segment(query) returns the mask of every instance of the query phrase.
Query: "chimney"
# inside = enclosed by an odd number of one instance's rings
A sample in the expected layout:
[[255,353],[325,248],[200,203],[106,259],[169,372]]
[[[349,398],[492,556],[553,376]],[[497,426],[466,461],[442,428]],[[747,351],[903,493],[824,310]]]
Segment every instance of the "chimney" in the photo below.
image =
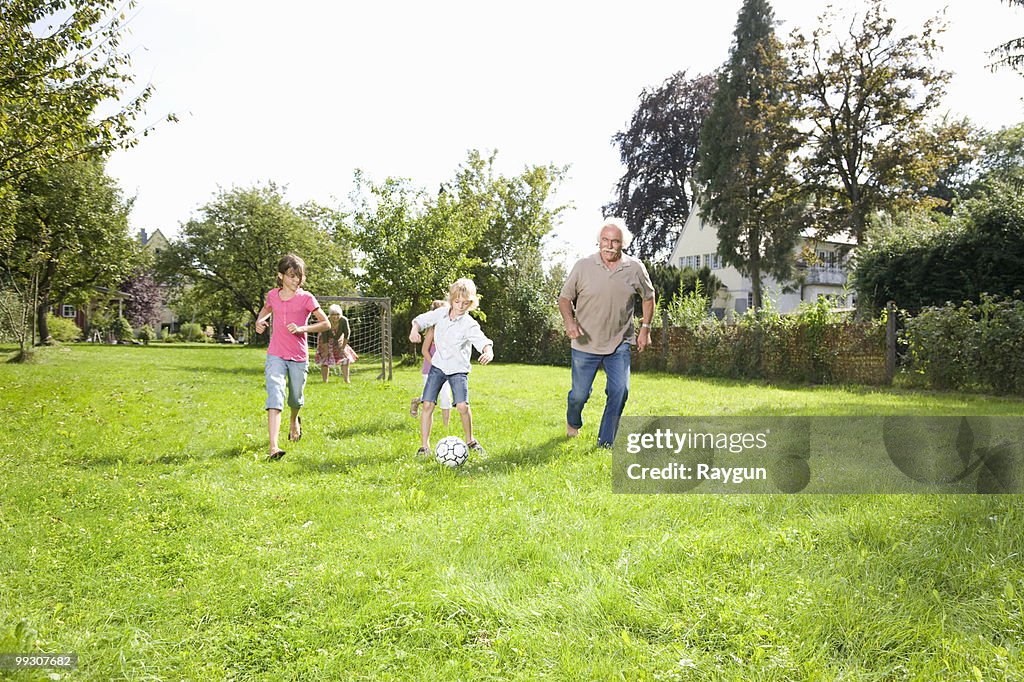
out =
[[144,246],[148,243],[148,238],[147,233],[145,229],[140,229],[140,240],[142,245]]

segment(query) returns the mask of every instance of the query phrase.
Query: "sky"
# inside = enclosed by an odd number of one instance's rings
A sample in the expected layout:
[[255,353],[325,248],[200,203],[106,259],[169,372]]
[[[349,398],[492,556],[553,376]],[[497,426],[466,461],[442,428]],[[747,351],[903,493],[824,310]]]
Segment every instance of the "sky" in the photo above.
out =
[[[691,76],[710,72],[726,61],[741,0],[633,0],[629,2],[538,0],[498,3],[469,0],[352,2],[348,0],[138,0],[122,47],[131,54],[137,88],[149,84],[156,88],[141,124],[155,127],[136,147],[113,154],[107,169],[133,201],[132,231],[160,229],[169,239],[222,189],[272,182],[286,186],[288,200],[346,208],[356,168],[375,181],[398,175],[431,192],[454,174],[471,149],[497,153],[496,170],[509,176],[535,165],[569,166],[553,204],[571,204],[546,246],[551,261],[569,262],[592,251],[603,213],[623,169],[611,136],[626,128],[641,93],[683,69]],[[944,10],[949,29],[939,38],[944,49],[937,66],[955,73],[940,112],[966,117],[991,130],[1024,121],[1024,76],[1008,71],[990,72],[987,49],[1024,33],[1024,11],[996,0],[954,0]],[[798,28],[809,35],[827,4],[802,0],[773,1],[780,38]],[[888,0],[887,7],[905,32],[915,31],[943,5],[919,0]],[[169,113],[178,116],[179,123],[162,122]]]

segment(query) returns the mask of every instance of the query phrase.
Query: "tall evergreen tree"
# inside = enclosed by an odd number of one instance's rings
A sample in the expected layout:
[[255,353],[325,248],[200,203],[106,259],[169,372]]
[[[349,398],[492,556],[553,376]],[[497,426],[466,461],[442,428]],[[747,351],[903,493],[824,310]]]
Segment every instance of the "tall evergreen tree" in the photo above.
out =
[[671,250],[677,235],[692,209],[694,196],[690,183],[696,166],[701,127],[708,114],[716,79],[709,74],[688,78],[684,70],[671,75],[660,87],[642,92],[628,129],[615,135],[612,142],[619,147],[621,160],[626,169],[616,186],[616,200],[604,207],[605,214],[623,217],[634,236],[630,252],[642,260],[653,260]]
[[697,178],[700,185],[701,216],[717,227],[719,240],[718,255],[751,279],[753,307],[762,306],[762,278],[767,275],[786,280],[792,269],[794,247],[799,233],[799,185],[790,168],[792,158],[801,141],[793,122],[796,110],[790,82],[790,72],[774,30],[774,13],[767,0],[745,0],[738,17],[729,59],[720,72],[711,110],[702,130]]

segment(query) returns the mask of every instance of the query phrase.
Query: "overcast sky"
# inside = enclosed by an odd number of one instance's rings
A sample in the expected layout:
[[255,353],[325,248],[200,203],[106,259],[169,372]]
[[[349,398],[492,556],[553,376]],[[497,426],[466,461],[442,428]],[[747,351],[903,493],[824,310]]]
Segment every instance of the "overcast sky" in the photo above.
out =
[[[156,123],[169,112],[181,118],[178,124],[161,124],[135,148],[114,154],[107,169],[135,199],[132,229],[160,229],[169,237],[219,190],[271,180],[285,185],[294,204],[310,200],[344,209],[357,167],[376,180],[399,175],[432,192],[453,174],[469,149],[497,150],[499,171],[513,175],[526,166],[552,163],[571,167],[556,200],[572,204],[548,249],[560,260],[591,252],[602,212],[623,169],[610,137],[626,127],[641,92],[683,69],[691,76],[712,71],[727,58],[740,1],[634,0],[627,2],[536,0],[500,3],[471,0],[364,2],[305,0],[139,0],[124,47],[131,52],[138,83],[156,86],[145,123]],[[993,129],[1024,121],[1024,77],[1010,72],[990,73],[986,49],[1024,33],[1024,12],[995,0],[954,0],[945,11],[950,28],[940,39],[945,48],[939,66],[955,73],[943,110]],[[809,33],[826,3],[779,0],[773,2],[781,38],[797,27]],[[942,6],[919,0],[889,0],[889,11],[910,31]]]

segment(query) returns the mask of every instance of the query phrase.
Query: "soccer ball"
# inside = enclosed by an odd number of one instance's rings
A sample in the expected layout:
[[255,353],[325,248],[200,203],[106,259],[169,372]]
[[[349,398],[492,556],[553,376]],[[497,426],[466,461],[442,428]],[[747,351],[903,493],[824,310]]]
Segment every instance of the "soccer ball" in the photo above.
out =
[[460,438],[456,436],[447,436],[439,441],[435,448],[435,457],[438,463],[450,468],[455,468],[463,464],[468,459],[468,448],[466,443]]

